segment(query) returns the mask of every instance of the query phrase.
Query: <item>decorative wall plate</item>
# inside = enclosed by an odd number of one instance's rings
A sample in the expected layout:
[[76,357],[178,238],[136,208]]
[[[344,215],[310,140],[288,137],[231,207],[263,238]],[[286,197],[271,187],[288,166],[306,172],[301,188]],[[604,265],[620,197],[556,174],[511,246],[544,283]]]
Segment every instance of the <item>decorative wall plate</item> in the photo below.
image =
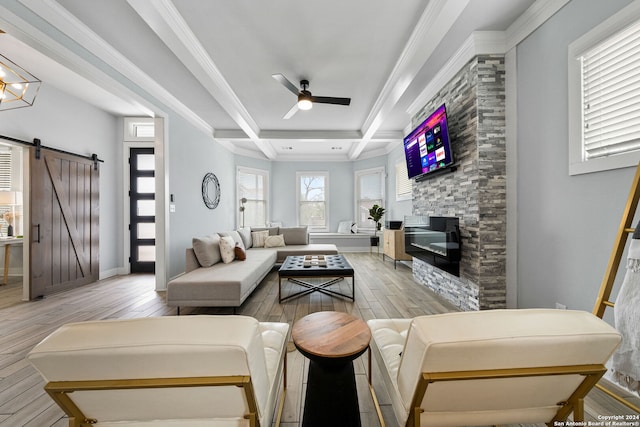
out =
[[211,173],[207,173],[204,177],[202,183],[202,195],[205,206],[210,209],[214,209],[218,206],[220,199],[220,185],[218,180],[215,174]]

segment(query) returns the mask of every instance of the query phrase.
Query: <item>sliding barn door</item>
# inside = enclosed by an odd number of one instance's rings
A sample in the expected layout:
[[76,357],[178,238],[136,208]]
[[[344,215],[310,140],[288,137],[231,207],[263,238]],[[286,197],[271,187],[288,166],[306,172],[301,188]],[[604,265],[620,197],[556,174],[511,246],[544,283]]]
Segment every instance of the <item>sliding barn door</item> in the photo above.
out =
[[98,220],[99,194],[99,170],[91,160],[42,148],[38,159],[36,148],[32,148],[30,154],[30,279],[30,298],[33,299],[87,284],[98,280],[99,274],[98,238],[99,234]]

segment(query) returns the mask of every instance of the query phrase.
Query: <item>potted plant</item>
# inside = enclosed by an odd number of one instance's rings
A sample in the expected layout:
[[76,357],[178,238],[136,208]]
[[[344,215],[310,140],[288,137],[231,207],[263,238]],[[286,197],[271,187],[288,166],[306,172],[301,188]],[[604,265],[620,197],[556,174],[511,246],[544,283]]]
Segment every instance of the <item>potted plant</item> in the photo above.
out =
[[368,219],[373,220],[376,225],[374,231],[374,236],[370,237],[371,246],[378,246],[379,242],[379,238],[376,233],[381,229],[381,223],[380,221],[384,214],[385,210],[386,209],[376,204],[374,204],[369,210],[369,215]]

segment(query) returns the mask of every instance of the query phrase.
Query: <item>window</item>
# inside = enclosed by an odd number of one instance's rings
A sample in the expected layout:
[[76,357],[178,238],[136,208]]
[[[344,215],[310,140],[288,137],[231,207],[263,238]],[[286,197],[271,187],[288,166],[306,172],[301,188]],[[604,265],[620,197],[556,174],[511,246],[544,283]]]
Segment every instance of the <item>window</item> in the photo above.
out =
[[413,181],[408,178],[408,174],[406,162],[405,160],[396,163],[396,201],[411,200],[412,198]]
[[[237,204],[238,219],[237,223],[239,227],[263,226],[267,223],[268,201],[269,177],[268,171],[264,170],[237,167],[237,191],[238,199]],[[247,200],[244,203],[243,198]]]
[[640,5],[634,3],[569,45],[569,169],[571,175],[637,165],[640,160]]
[[356,215],[356,220],[358,229],[375,229],[375,223],[368,219],[369,215],[369,210],[375,203],[380,206],[384,206],[385,169],[383,167],[357,171],[355,173],[355,191],[356,205],[355,209]]
[[321,231],[328,231],[328,226],[329,222],[328,215],[328,200],[329,177],[328,172],[297,172],[297,195],[298,217],[298,225],[304,226],[308,226],[310,230]]
[[155,124],[153,118],[143,117],[124,117],[124,141],[131,142],[153,142],[155,138]]
[[0,189],[5,190],[10,190],[12,186],[12,158],[11,149],[5,150],[0,151]]

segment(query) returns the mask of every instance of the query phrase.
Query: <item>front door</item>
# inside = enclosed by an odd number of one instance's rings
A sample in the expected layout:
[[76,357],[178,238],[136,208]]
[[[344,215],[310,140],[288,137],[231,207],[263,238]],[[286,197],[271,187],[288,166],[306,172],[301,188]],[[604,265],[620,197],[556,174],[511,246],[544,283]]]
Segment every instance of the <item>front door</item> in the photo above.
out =
[[30,299],[46,296],[52,293],[76,287],[97,281],[99,277],[99,164],[89,159],[42,148],[30,148],[30,209],[29,222],[31,239],[30,246]]
[[130,253],[130,272],[135,273],[155,273],[155,256],[156,252],[155,241],[155,161],[153,148],[130,148],[130,167],[130,240],[131,244]]

